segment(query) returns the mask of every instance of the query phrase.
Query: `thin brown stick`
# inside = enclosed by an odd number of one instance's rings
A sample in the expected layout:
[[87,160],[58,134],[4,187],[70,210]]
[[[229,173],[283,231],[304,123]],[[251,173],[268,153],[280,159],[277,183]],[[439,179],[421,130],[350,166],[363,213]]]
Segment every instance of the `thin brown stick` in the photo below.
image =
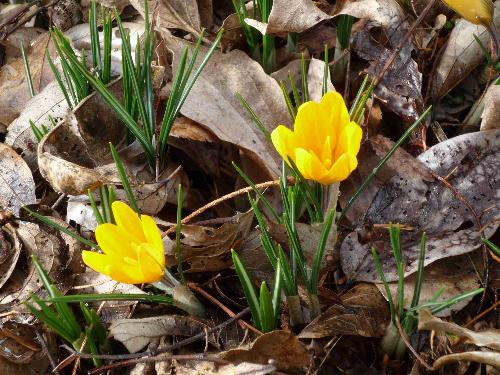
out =
[[125,360],[156,356],[159,354],[172,351],[180,348],[204,338],[206,335],[224,328],[230,324],[242,318],[250,312],[250,308],[248,307],[233,317],[210,329],[181,341],[153,351],[146,351],[138,353],[111,355],[94,355],[75,351],[75,350],[67,345],[62,345],[70,354],[70,356],[75,356],[86,359],[90,359],[94,358],[106,360]]
[[[225,195],[211,202],[195,211],[189,215],[182,219],[181,224],[185,224],[189,223],[192,219],[206,211],[211,208],[212,208],[225,201],[246,193],[250,192],[254,189],[251,187],[246,187]],[[269,181],[255,185],[257,189],[263,189],[275,186],[279,186],[281,180],[273,180]],[[175,225],[162,233],[162,238],[176,231],[176,227]]]
[[57,375],[61,374],[56,370],[57,365],[50,351],[43,335],[37,329],[36,334],[37,338],[40,343],[41,346],[44,353],[48,359],[53,371],[51,372],[56,375]]
[[416,351],[412,346],[405,334],[402,328],[398,317],[396,313],[395,320],[396,326],[400,335],[401,338],[407,347],[412,353],[419,362],[428,370],[433,371],[433,367],[428,364],[427,363]]
[[464,327],[468,327],[479,320],[480,319],[493,310],[499,306],[500,306],[500,301],[498,301],[495,303],[487,309],[485,310],[475,317],[470,321],[464,325]]
[[[200,294],[222,310],[231,318],[237,315],[230,309],[210,294],[200,287],[195,283],[188,283],[187,286],[192,290]],[[244,329],[248,329],[261,336],[263,333],[253,326],[249,324],[242,320],[238,320],[238,324]]]
[[111,364],[102,366],[94,369],[89,372],[89,374],[96,374],[121,367],[128,366],[140,363],[144,363],[162,361],[168,360],[185,361],[209,361],[220,364],[229,364],[230,362],[222,359],[215,355],[207,355],[203,353],[199,354],[178,355],[174,355],[169,353],[163,353],[157,356],[144,358],[132,359]]
[[415,30],[421,23],[428,14],[436,2],[438,0],[430,0],[428,4],[419,16],[412,25],[408,31],[404,36],[397,47],[392,53],[389,58],[386,62],[382,70],[378,75],[375,81],[375,85],[379,84],[385,74],[393,63],[405,44],[410,38]]
[[[8,22],[4,23],[5,24],[0,25],[0,29],[6,28],[4,32],[3,29],[0,33],[0,41],[5,40],[8,36],[35,16],[40,12],[54,5],[60,1],[58,0],[53,0],[47,4],[40,6],[41,5],[36,5],[33,10],[31,6],[27,9],[29,11],[23,15],[15,25],[7,29]],[[8,20],[11,21],[13,20]]]

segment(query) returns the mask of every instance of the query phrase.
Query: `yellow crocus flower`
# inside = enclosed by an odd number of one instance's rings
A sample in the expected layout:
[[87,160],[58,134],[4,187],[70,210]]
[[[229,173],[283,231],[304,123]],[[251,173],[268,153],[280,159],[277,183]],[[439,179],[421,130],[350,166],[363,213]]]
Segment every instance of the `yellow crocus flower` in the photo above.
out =
[[160,232],[155,222],[150,216],[144,215],[140,216],[126,204],[116,200],[112,205],[112,210],[116,224],[105,223],[97,227],[95,233],[97,242],[103,253],[99,253],[92,251],[83,251],[82,256],[84,263],[95,271],[106,275],[117,281],[130,284],[149,283],[156,282],[163,276],[165,268],[165,257]]
[[356,167],[358,163],[356,157],[359,152],[362,134],[361,126],[350,120],[349,112],[341,95],[336,92],[327,92],[319,102],[310,101],[301,105],[298,110],[293,131],[283,125],[279,125],[271,134],[271,139],[278,152],[288,164],[289,157],[305,179],[316,181],[324,185],[344,181]]
[[472,23],[477,24],[490,25],[492,21],[494,10],[494,6],[492,0],[442,0],[445,4],[456,12],[462,17],[468,21]]

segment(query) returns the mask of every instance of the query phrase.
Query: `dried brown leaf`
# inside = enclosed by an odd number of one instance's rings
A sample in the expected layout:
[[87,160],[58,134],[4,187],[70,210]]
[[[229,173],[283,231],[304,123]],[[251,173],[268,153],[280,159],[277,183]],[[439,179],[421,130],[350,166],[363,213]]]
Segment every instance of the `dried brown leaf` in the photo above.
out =
[[433,316],[429,310],[423,309],[419,311],[418,319],[419,317],[418,330],[431,330],[439,332],[443,332],[465,338],[471,343],[480,347],[486,347],[495,350],[500,351],[500,330],[496,329],[491,329],[479,332],[473,331],[451,322],[446,322],[439,318]]
[[[121,319],[113,321],[109,329],[110,336],[124,344],[129,352],[134,353],[139,351],[149,344],[159,344],[159,340],[164,336],[177,335],[190,337],[198,334],[210,328],[206,323],[188,316],[170,315],[162,315],[153,317],[138,319]],[[216,343],[213,334],[207,337],[212,343]]]
[[[242,95],[262,121],[267,130],[271,131],[279,124],[288,124],[290,120],[280,88],[277,82],[266,74],[260,65],[241,51],[235,50],[228,53],[215,52],[201,75],[196,82],[181,111],[183,115],[206,127],[220,139],[234,144],[242,149],[254,160],[258,161],[267,171],[272,176],[277,176],[281,165],[281,160],[269,141],[252,121],[235,94],[238,93]],[[186,43],[180,39],[166,38],[167,45],[174,53],[174,75],[177,70],[180,55]],[[204,55],[207,49],[202,49],[199,55]]]
[[[455,87],[475,69],[484,59],[484,55],[480,45],[476,41],[475,37],[479,38],[483,45],[488,46],[490,41],[490,35],[484,26],[477,26],[463,19],[458,19],[440,56],[437,66],[431,85],[431,96],[436,99],[444,96]],[[496,2],[493,22],[496,28],[500,27],[500,3]]]
[[321,22],[333,18],[318,8],[312,0],[296,0],[292,1],[284,0],[274,0],[267,24],[251,19],[246,19],[245,22],[258,30],[263,34],[272,34],[292,32],[300,33],[309,29]]
[[240,363],[245,362],[263,364],[268,364],[271,359],[273,363],[278,369],[285,370],[304,368],[309,365],[310,355],[305,346],[292,333],[278,330],[263,335],[258,338],[251,344],[249,349],[235,349],[220,353],[221,358],[234,363]]
[[343,304],[336,304],[330,307],[324,312],[313,320],[308,326],[303,329],[299,336],[301,338],[320,338],[341,335],[359,336],[368,337],[381,337],[384,333],[386,327],[388,315],[388,310],[386,302],[377,292],[377,288],[373,284],[359,283],[341,297]]
[[35,185],[31,170],[22,158],[8,145],[0,143],[0,209],[19,215],[19,211],[22,206],[34,203],[36,199],[35,194]]
[[[421,233],[425,231],[428,237],[425,261],[426,266],[440,259],[463,254],[470,252],[481,246],[481,236],[490,237],[499,226],[498,193],[500,181],[497,176],[500,165],[500,131],[494,130],[462,135],[436,145],[420,155],[418,159],[437,175],[445,177],[453,190],[438,180],[428,181],[422,176],[416,173],[412,175],[396,175],[385,182],[377,192],[357,229],[346,237],[341,246],[341,261],[344,272],[351,278],[361,281],[380,281],[371,256],[371,248],[375,247],[380,256],[384,271],[389,281],[397,280],[395,262],[390,246],[387,227],[390,222],[404,224],[409,230],[402,230],[401,246],[404,254],[406,276],[416,272]],[[474,214],[469,207],[474,208]],[[476,224],[479,220],[479,229]]]

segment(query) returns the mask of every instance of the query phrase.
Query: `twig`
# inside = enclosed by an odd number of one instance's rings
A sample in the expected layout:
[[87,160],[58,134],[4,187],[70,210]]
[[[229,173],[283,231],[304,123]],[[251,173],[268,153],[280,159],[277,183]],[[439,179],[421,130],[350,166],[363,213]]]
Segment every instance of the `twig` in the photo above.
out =
[[221,364],[229,364],[230,362],[222,359],[215,355],[207,355],[203,353],[197,354],[178,355],[174,355],[169,353],[163,353],[157,356],[144,358],[132,359],[111,364],[99,367],[94,369],[89,372],[89,374],[96,374],[101,372],[135,364],[162,361],[168,360],[185,361],[209,361]]
[[[252,191],[254,187],[246,187],[233,192],[223,196],[215,200],[200,208],[184,218],[181,222],[181,224],[185,224],[189,223],[192,219],[206,211],[211,208],[216,206],[221,203],[227,200],[231,199],[235,197]],[[258,189],[262,189],[274,186],[279,186],[281,180],[274,180],[254,185]],[[162,238],[176,231],[176,227],[175,225],[170,228],[162,233]]]
[[[231,317],[234,317],[236,314],[226,306],[195,283],[188,283],[187,286],[192,290],[197,292],[217,306],[227,314]],[[243,329],[248,329],[259,335],[263,333],[251,325],[242,320],[239,320],[238,323]]]
[[[9,29],[7,29],[4,31],[0,32],[0,41],[5,40],[8,36],[35,16],[40,12],[54,5],[60,1],[58,0],[53,0],[47,4],[42,6],[36,5],[34,9],[30,10],[23,16],[21,18],[16,24]],[[13,20],[10,20],[1,25],[0,24],[0,29],[5,28]]]
[[408,31],[401,40],[399,44],[396,48],[392,53],[389,58],[386,62],[382,70],[378,75],[375,81],[375,87],[380,82],[385,74],[393,63],[405,44],[410,38],[415,30],[420,24],[423,20],[428,14],[436,2],[438,0],[430,0],[428,4],[415,21],[412,25]]
[[409,341],[404,332],[402,328],[398,317],[396,313],[395,318],[395,323],[401,338],[407,347],[412,353],[419,362],[428,370],[433,371],[433,367],[426,363],[426,361],[418,354]]
[[56,368],[58,366],[57,365],[52,355],[42,334],[37,330],[36,333],[37,338],[40,344],[45,355],[46,355],[53,370],[52,373],[56,375],[60,375]]
[[174,344],[152,351],[146,351],[138,353],[115,355],[94,355],[75,351],[75,350],[67,345],[63,345],[62,347],[69,351],[71,356],[77,356],[84,359],[90,359],[94,358],[106,360],[124,360],[155,356],[162,353],[169,352],[187,345],[204,338],[208,334],[224,328],[234,322],[242,318],[250,312],[250,308],[247,307],[235,316],[208,330]]

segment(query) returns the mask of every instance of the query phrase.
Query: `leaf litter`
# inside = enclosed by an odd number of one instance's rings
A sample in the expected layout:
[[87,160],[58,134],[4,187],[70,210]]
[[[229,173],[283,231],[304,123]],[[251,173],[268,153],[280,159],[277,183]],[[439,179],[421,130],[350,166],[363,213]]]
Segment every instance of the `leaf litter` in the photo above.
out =
[[[62,7],[49,3],[47,14],[33,5],[35,24],[22,17],[29,8],[0,5],[0,63],[0,373],[48,373],[61,363],[82,374],[107,364],[117,373],[241,374],[246,373],[364,373],[379,371],[414,374],[417,367],[471,374],[478,362],[487,372],[498,366],[498,247],[499,207],[498,52],[494,50],[488,27],[467,22],[441,4],[415,1],[409,6],[395,0],[291,1],[160,0],[146,4],[136,1],[97,1],[109,9],[114,6],[109,32],[100,10],[93,21],[91,1]],[[322,209],[333,208],[338,212],[328,236],[323,236],[324,223],[313,219],[314,208],[301,203],[293,212],[295,240],[282,213],[287,212],[279,188],[284,163],[268,137],[279,124],[291,128],[303,100],[320,101],[325,91],[339,91],[350,109],[367,74],[377,83],[359,112],[350,113],[364,131],[357,169],[341,185],[338,205],[336,184],[325,190],[317,203]],[[137,285],[122,284],[85,266],[80,253],[91,248],[102,220],[118,220],[109,214],[110,200],[135,201],[143,215],[150,215],[161,231],[168,273],[158,283]],[[77,90],[47,29],[50,21],[62,28],[78,58],[84,57],[92,75],[100,78],[105,64],[96,67],[94,37],[100,36],[100,57],[110,56],[109,92],[121,103],[134,100],[126,109],[145,132],[147,115],[153,119],[152,145],[156,146],[167,98],[174,97],[177,85],[192,86],[169,133],[165,167],[154,165],[118,115],[95,89],[71,110],[48,62],[47,54],[52,58],[67,90]],[[62,299],[68,298],[71,313],[81,317],[84,336],[72,343],[24,304],[37,298],[50,303],[37,311],[67,313],[36,269],[35,256]],[[291,263],[299,283],[295,300],[304,320],[295,324],[286,285],[276,295],[276,265],[271,262],[266,235]],[[376,350],[394,326],[390,301],[407,314],[399,323],[410,355],[382,357]],[[144,32],[147,12],[154,31],[150,79],[145,68],[135,70],[136,83],[130,81],[129,61],[122,56],[127,41],[120,32],[118,18],[130,35],[130,58],[134,65],[146,58],[149,33]],[[433,111],[384,164],[377,167],[402,135],[420,117],[431,102]],[[195,51],[198,37],[201,44],[198,58],[184,81],[176,82],[176,75],[189,69],[182,57]],[[399,223],[402,260],[394,256],[394,238],[388,228]],[[224,28],[221,44],[207,61],[203,61],[220,26]],[[19,41],[24,42],[34,91],[31,97]],[[77,361],[65,363],[62,343],[83,354]],[[255,308],[249,289],[260,288],[256,296],[261,321],[245,307]],[[306,275],[318,272],[317,294],[311,294]],[[231,251],[238,253],[249,277],[246,285]],[[28,214],[24,208],[33,209],[49,218],[59,229]],[[303,263],[314,265],[298,277],[301,259],[293,258],[297,247],[301,249]],[[422,232],[427,237],[420,281],[419,258]],[[286,181],[289,200],[294,186],[304,186],[297,176]],[[273,319],[277,329],[268,332],[261,329],[264,319]],[[492,28],[499,28],[499,1],[495,1]],[[202,307],[203,317],[188,314],[191,302]],[[108,143],[115,145],[124,170],[116,165]],[[116,361],[86,358],[93,349]],[[249,195],[263,212],[261,221],[249,203]],[[134,295],[132,299],[102,300],[105,296]],[[430,312],[436,306],[463,295],[459,301]],[[323,243],[324,256],[317,260],[318,243]],[[379,256],[383,279],[371,252]],[[405,319],[414,319],[414,328],[408,331]],[[134,95],[132,100],[124,97],[124,86]],[[306,202],[310,190],[296,193]],[[256,195],[248,180],[262,187]],[[350,199],[362,186],[361,194],[353,203]],[[441,340],[436,347],[428,330]],[[108,31],[112,37],[109,47],[104,40]],[[44,131],[40,140],[32,126]],[[412,295],[420,290],[416,308]],[[422,14],[422,24],[415,25],[416,18]],[[126,359],[135,366],[126,369]]]

